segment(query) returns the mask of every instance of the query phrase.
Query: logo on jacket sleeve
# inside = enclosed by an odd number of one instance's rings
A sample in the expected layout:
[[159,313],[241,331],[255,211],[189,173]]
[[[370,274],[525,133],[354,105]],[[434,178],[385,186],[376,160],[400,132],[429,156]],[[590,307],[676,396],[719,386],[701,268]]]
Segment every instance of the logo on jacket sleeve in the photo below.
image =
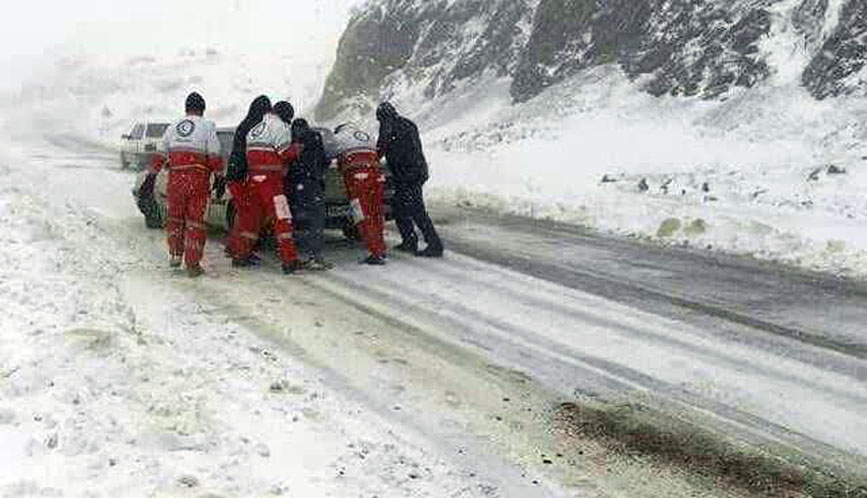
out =
[[249,136],[253,138],[259,138],[264,132],[267,125],[264,120],[257,125],[249,132]]
[[179,123],[176,127],[176,131],[180,137],[186,138],[192,135],[196,128],[196,126],[194,122],[190,120],[184,120]]
[[354,137],[355,139],[361,142],[366,142],[370,141],[370,135],[363,131],[359,130],[354,132]]

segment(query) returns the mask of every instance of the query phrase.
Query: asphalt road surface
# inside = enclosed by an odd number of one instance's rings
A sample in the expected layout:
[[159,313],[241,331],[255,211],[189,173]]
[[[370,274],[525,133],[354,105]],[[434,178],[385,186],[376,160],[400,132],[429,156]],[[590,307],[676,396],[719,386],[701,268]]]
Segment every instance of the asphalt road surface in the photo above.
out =
[[[130,174],[119,172],[116,158],[95,146],[63,136],[54,138],[32,159],[52,165],[46,188],[65,193],[67,201],[91,206],[103,219],[101,235],[125,242],[132,262],[128,284],[161,272],[178,288],[206,304],[208,312],[242,324],[317,370],[328,383],[401,426],[427,435],[442,454],[498,478],[504,496],[639,496],[748,495],[756,491],[703,467],[696,472],[652,446],[628,445],[612,420],[665,428],[676,434],[699,434],[744,453],[817,469],[859,486],[867,471],[867,286],[758,262],[687,250],[663,248],[586,232],[574,227],[441,206],[432,209],[448,251],[443,260],[423,260],[393,253],[385,269],[356,265],[363,252],[332,235],[327,249],[337,268],[330,273],[284,278],[275,259],[267,258],[261,268],[246,272],[233,269],[223,257],[219,234],[210,238],[206,259],[209,276],[196,283],[171,274],[164,266],[163,234],[146,230],[129,194]],[[102,186],[88,191],[67,188],[77,182]]]

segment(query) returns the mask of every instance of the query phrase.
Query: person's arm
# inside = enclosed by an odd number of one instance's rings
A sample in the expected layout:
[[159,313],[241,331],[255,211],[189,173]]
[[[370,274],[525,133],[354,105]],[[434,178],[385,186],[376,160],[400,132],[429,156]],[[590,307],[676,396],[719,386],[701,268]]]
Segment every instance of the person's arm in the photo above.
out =
[[300,156],[301,152],[303,149],[303,144],[299,142],[288,142],[278,147],[277,152],[285,164],[290,165],[296,161]]
[[416,167],[418,171],[419,180],[423,183],[427,181],[429,177],[429,171],[427,162],[424,154],[423,147],[419,132],[417,127],[414,123],[412,126],[412,133],[414,152],[413,150]]
[[157,146],[157,151],[152,157],[149,171],[149,175],[156,176],[168,162],[168,151],[170,143],[170,137],[171,132],[174,128],[170,127],[164,134]]
[[386,123],[382,122],[380,124],[379,134],[376,146],[377,154],[380,160],[384,158],[387,154],[389,150],[391,129]]
[[226,177],[228,181],[237,182],[241,182],[246,178],[247,172],[246,147],[246,129],[242,123],[236,130],[233,140],[233,146],[227,167],[227,172]]

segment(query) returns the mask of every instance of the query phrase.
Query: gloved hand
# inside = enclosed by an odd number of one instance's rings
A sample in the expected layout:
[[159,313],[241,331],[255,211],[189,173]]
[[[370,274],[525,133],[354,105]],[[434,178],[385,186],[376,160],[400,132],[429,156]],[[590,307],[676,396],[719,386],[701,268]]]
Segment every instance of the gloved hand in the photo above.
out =
[[157,177],[157,173],[153,172],[149,172],[146,177],[144,181],[141,186],[139,193],[139,197],[145,198],[152,197],[154,192],[155,182]]
[[226,190],[226,185],[227,185],[225,177],[221,175],[215,177],[213,189],[216,195],[217,199],[222,199],[225,194]]

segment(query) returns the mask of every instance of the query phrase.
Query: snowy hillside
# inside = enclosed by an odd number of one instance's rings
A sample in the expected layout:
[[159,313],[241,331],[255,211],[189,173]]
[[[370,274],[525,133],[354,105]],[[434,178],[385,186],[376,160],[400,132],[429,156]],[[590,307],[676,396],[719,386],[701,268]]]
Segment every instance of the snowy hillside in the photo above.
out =
[[15,98],[17,104],[32,109],[36,115],[60,118],[71,131],[115,146],[120,135],[125,132],[135,119],[171,120],[183,111],[184,98],[192,90],[200,91],[208,102],[208,116],[224,126],[236,124],[246,113],[249,102],[258,95],[265,93],[276,99],[286,98],[292,101],[301,113],[315,101],[320,91],[329,60],[325,59],[310,64],[285,56],[250,57],[241,53],[223,53],[213,48],[184,49],[172,56],[98,57],[82,54],[57,56],[55,66],[42,80],[25,85],[21,95]]
[[[558,1],[482,2],[469,0],[448,2],[372,1],[350,21],[316,114],[322,118],[365,117],[377,100],[390,99],[422,124],[433,163],[435,195],[441,199],[582,224],[607,231],[669,243],[743,253],[845,274],[867,275],[863,224],[867,218],[865,125],[865,3],[858,1],[803,0],[715,2],[648,1],[564,2]],[[385,60],[373,55],[387,51]]]

